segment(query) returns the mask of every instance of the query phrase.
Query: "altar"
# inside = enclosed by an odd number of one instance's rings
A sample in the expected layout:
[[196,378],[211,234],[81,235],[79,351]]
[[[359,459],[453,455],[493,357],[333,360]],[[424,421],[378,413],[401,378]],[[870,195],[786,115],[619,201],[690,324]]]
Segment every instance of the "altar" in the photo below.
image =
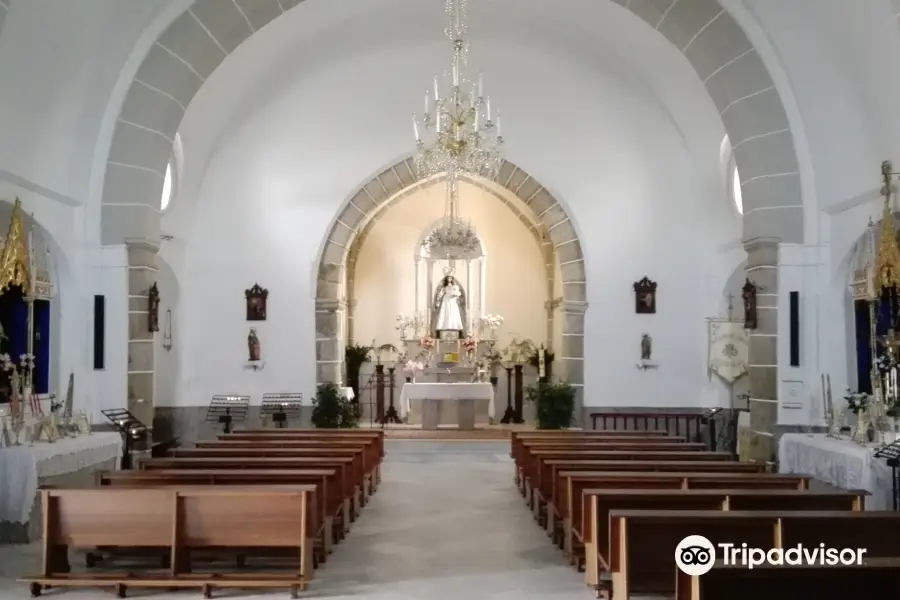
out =
[[400,417],[412,424],[421,424],[423,429],[437,429],[439,425],[455,424],[461,429],[474,429],[479,415],[486,414],[485,424],[495,416],[493,388],[490,383],[405,383],[402,388],[400,402]]
[[74,438],[64,438],[53,443],[37,442],[32,445],[11,446],[0,449],[0,543],[26,543],[40,538],[42,530],[42,508],[37,487],[44,485],[67,486],[93,486],[96,471],[117,469],[122,453],[122,441],[119,433],[99,432],[90,435],[84,434]]
[[779,472],[808,475],[842,489],[859,489],[868,491],[871,495],[866,498],[866,510],[892,510],[892,473],[885,461],[874,457],[875,448],[861,446],[845,438],[834,438],[821,434],[808,434],[795,433],[782,435],[778,451]]

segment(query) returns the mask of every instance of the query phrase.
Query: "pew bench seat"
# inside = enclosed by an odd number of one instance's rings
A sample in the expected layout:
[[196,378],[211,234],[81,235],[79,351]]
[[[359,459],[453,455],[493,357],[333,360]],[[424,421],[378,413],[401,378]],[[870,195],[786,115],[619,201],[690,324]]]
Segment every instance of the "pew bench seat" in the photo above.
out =
[[[33,596],[40,595],[44,587],[114,587],[119,597],[124,597],[129,587],[199,587],[208,598],[214,587],[289,588],[293,598],[306,587],[313,574],[313,528],[317,519],[314,486],[295,485],[264,487],[211,487],[54,489],[42,489],[43,513],[42,565],[40,573],[20,580],[29,584]],[[159,549],[167,551],[169,559],[166,568],[118,569],[114,565],[95,573],[73,573],[69,560],[69,549],[89,550],[97,547]],[[233,566],[217,572],[197,572],[202,565],[194,559],[194,552],[232,550],[238,552],[275,550],[293,557],[285,571],[249,574]]]
[[586,489],[656,489],[660,490],[703,489],[769,490],[784,489],[802,490],[809,489],[809,477],[805,476],[767,473],[733,473],[619,472],[563,471],[556,472],[555,498],[548,507],[549,533],[569,557],[572,565],[583,556],[583,546],[576,545],[576,527],[578,531],[577,539],[580,544],[583,505],[582,494]]
[[[598,598],[610,583],[615,597],[644,593],[673,595],[676,590],[675,550],[681,540],[690,535],[701,535],[714,545],[731,544],[738,548],[745,543],[750,547],[764,549],[793,547],[801,545],[807,548],[861,548],[866,550],[865,561],[897,557],[900,534],[900,514],[892,511],[759,511],[649,510],[613,510],[609,514],[610,541],[609,546],[610,579],[598,588]],[[897,597],[874,594],[874,598]]]
[[757,600],[761,598],[768,600],[794,600],[799,593],[817,600],[845,600],[863,595],[873,598],[900,598],[900,557],[868,559],[860,565],[832,564],[773,565],[765,564],[749,569],[743,566],[717,562],[709,572],[701,576],[689,576],[678,570],[676,577],[676,600]]

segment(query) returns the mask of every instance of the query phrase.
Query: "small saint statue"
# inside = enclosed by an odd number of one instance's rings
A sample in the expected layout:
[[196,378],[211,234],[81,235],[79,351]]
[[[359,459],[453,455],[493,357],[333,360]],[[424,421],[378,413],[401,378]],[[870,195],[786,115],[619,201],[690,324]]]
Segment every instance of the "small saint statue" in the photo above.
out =
[[757,286],[747,278],[745,284],[742,289],[742,296],[744,304],[744,314],[745,312],[744,323],[745,329],[753,330],[757,328]]
[[464,324],[465,298],[461,289],[452,275],[446,275],[442,281],[436,294],[434,306],[436,313],[435,333],[439,335],[440,331],[457,331],[461,337],[465,328]]
[[254,362],[259,361],[261,352],[260,347],[260,342],[255,328],[251,328],[248,335],[249,361]]
[[150,288],[148,292],[148,331],[152,333],[159,331],[159,314],[160,296],[157,283],[154,283]]
[[650,335],[646,333],[643,333],[641,339],[641,359],[646,361],[651,360],[652,348],[652,339]]

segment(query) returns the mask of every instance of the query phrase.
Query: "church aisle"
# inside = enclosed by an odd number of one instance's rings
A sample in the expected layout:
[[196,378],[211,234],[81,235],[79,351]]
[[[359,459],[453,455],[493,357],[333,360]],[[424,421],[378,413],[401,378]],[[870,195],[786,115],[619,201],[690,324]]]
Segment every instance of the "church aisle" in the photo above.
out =
[[[583,577],[568,566],[559,552],[533,522],[514,486],[507,442],[436,442],[388,440],[382,485],[344,543],[337,548],[325,566],[317,572],[314,584],[302,598],[318,598],[384,600],[418,599],[513,600],[583,600],[594,597],[583,585]],[[29,596],[26,587],[13,581],[21,573],[36,571],[39,547],[34,544],[27,546],[0,546],[0,600],[20,600]],[[80,590],[58,594],[60,599],[79,600],[113,597],[111,593],[97,590]],[[256,594],[233,591],[216,593],[215,597],[246,598],[287,598],[286,591]],[[201,597],[197,592],[148,593],[135,591],[134,595],[162,600]]]

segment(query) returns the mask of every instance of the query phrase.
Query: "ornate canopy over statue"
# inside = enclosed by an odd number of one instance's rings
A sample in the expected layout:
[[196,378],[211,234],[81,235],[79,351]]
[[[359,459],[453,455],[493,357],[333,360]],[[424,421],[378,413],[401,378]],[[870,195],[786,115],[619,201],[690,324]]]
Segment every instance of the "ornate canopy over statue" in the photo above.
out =
[[444,330],[457,332],[460,337],[471,335],[475,327],[473,320],[477,320],[485,311],[485,293],[486,257],[481,241],[470,227],[466,229],[469,233],[464,243],[460,242],[453,247],[437,243],[434,234],[446,221],[441,220],[423,231],[414,256],[415,280],[415,318],[417,325],[414,329],[414,337],[425,335],[441,338],[439,332]]
[[456,331],[460,337],[464,337],[469,329],[467,315],[467,305],[464,287],[454,277],[451,270],[447,268],[445,276],[440,282],[435,290],[432,306],[431,332],[435,337],[440,338],[443,331]]

